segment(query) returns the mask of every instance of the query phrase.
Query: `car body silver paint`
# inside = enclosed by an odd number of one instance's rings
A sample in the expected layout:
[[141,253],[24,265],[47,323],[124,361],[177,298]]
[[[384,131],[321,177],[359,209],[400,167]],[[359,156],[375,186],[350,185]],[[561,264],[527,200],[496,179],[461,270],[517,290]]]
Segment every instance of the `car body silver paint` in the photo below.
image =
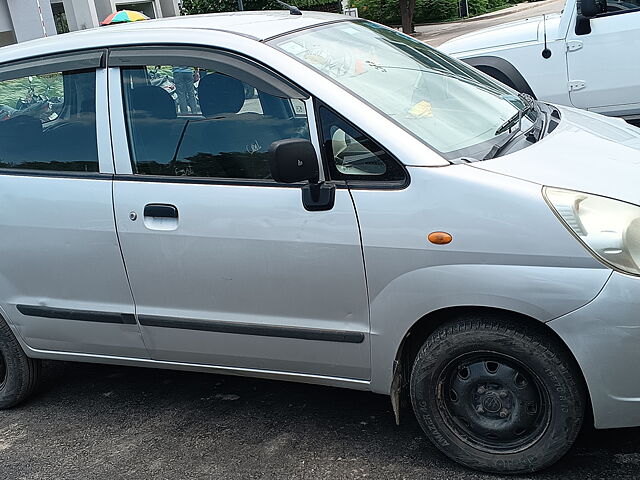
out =
[[490,160],[472,164],[475,168],[520,178],[541,184],[602,195],[640,205],[640,188],[638,188],[638,168],[640,164],[640,128],[627,124],[624,120],[566,107],[557,107],[561,110],[562,122],[555,130],[540,141],[519,151]]
[[640,284],[640,278],[614,272],[601,293],[589,304],[577,310],[547,323],[565,342],[578,362],[586,381],[590,396],[596,428],[613,428],[640,425],[640,370],[638,366],[640,362]]
[[[372,391],[389,393],[393,361],[403,338],[416,320],[434,311],[454,306],[483,306],[518,312],[544,322],[583,306],[596,296],[610,274],[610,270],[595,260],[558,221],[542,198],[539,185],[475,169],[465,164],[442,168],[409,167],[412,182],[408,188],[398,191],[354,190],[353,195],[360,222],[370,298],[372,358]],[[445,231],[452,235],[453,241],[447,245],[432,245],[426,238],[432,231]]]
[[[138,314],[180,319],[321,329],[363,333],[366,339],[359,344],[247,335],[145,326],[141,327],[152,358],[160,360],[221,365],[368,379],[370,370],[369,323],[363,262],[354,208],[348,190],[337,190],[334,209],[326,212],[307,212],[302,205],[300,189],[283,187],[143,182],[116,180],[114,184],[115,213],[119,235]],[[179,212],[178,228],[172,231],[149,229],[141,219],[144,207],[148,202],[175,205]],[[139,220],[131,221],[128,214],[137,211]]]
[[24,350],[30,357],[35,358],[55,360],[143,367],[210,373],[261,378],[267,379],[305,383],[361,390],[369,390],[369,380],[364,380],[298,373],[258,369],[231,367],[226,366],[164,361],[132,357],[89,354],[79,354],[62,351],[39,350],[24,346]]
[[105,353],[145,357],[147,353],[136,325],[113,324],[34,317],[21,314],[15,306],[19,304],[71,309],[134,314],[133,298],[128,287],[115,229],[112,204],[111,179],[98,180],[94,179],[7,175],[0,175],[0,187],[4,207],[0,216],[0,235],[3,253],[0,257],[0,277],[1,305],[7,319],[13,324],[25,343],[35,348],[55,349],[83,353]]

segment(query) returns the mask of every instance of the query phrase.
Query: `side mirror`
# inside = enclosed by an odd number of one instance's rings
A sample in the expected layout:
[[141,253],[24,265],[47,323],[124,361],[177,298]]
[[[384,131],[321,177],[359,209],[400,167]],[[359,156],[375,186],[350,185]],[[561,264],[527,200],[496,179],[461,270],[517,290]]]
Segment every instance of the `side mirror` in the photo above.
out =
[[278,182],[287,183],[308,182],[302,189],[302,202],[306,210],[313,211],[331,210],[335,202],[335,185],[324,182],[319,182],[319,171],[317,154],[311,142],[301,139],[286,139],[273,142],[270,147],[270,156],[269,160],[272,177]]
[[271,154],[269,159],[271,174],[274,180],[283,183],[294,183],[308,181],[311,183],[317,183],[319,178],[319,171],[317,154],[312,144],[308,140],[298,139],[286,139],[273,142],[270,147]]
[[578,13],[576,20],[575,29],[575,35],[586,35],[591,33],[591,29],[590,18],[584,16]]

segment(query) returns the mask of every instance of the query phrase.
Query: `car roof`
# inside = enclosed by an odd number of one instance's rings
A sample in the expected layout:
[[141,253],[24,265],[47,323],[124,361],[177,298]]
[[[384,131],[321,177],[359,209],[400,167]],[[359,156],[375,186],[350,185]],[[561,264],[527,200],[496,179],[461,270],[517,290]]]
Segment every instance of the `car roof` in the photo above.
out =
[[121,37],[128,32],[139,32],[157,29],[174,30],[174,35],[179,35],[181,29],[214,30],[248,37],[258,41],[323,24],[339,21],[352,20],[352,17],[342,15],[320,12],[303,11],[301,15],[293,15],[287,10],[275,11],[249,11],[172,17],[94,28],[48,37],[0,48],[0,63],[33,56],[34,52],[40,55],[86,48],[103,48],[119,42],[114,37]]

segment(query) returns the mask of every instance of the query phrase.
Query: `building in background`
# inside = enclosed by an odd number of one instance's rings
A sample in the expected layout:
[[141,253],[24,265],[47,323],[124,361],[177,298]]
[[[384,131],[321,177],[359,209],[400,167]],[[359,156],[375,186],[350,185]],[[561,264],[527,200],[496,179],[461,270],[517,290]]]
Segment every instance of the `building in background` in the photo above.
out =
[[115,11],[124,9],[141,11],[151,18],[159,18],[179,15],[179,0],[0,0],[0,46],[9,45],[15,43],[60,33],[97,27],[104,18]]

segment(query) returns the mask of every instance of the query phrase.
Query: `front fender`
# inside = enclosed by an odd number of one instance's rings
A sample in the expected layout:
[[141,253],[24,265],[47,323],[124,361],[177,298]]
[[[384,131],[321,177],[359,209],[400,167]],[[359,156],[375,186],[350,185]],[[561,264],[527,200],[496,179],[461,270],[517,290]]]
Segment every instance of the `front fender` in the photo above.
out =
[[372,390],[381,393],[389,393],[393,376],[392,367],[401,343],[413,325],[424,316],[446,308],[465,306],[485,307],[511,311],[545,322],[569,313],[587,304],[597,296],[611,274],[611,270],[600,268],[557,268],[516,265],[442,265],[408,272],[396,278],[371,301]]
[[[612,272],[597,260],[568,232],[543,199],[541,185],[475,168],[471,165],[453,165],[440,168],[408,167],[412,182],[404,190],[352,190],[361,229],[370,307],[371,354],[372,370],[371,388],[378,393],[389,393],[394,360],[404,337],[413,325],[428,314],[449,307],[481,306],[511,311],[545,322],[583,306],[596,296]],[[428,241],[429,232],[447,231],[453,239],[448,245],[435,245]]]

